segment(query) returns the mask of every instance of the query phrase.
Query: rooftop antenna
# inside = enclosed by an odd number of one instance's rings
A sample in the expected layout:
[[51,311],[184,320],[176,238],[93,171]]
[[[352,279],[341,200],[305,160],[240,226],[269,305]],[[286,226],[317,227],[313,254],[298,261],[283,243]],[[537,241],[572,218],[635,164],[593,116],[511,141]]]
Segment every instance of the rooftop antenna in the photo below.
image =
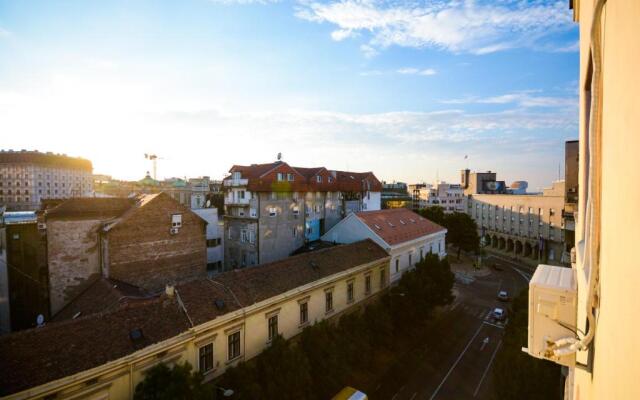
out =
[[277,156],[277,160],[280,161],[281,161],[282,157],[282,153],[280,152],[278,152]]

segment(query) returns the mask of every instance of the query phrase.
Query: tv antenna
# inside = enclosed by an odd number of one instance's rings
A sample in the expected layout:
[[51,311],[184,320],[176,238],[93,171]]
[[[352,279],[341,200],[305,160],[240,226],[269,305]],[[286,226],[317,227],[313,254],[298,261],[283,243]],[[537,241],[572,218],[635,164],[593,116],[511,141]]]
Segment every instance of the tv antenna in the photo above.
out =
[[282,153],[280,152],[278,152],[277,156],[277,160],[280,161],[281,161],[282,157]]

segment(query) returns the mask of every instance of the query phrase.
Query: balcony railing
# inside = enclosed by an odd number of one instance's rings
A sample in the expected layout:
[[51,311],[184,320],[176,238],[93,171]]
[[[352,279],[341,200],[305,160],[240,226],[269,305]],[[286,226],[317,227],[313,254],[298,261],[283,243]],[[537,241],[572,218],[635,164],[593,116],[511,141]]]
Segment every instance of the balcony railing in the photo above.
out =
[[235,205],[246,206],[250,204],[250,199],[246,198],[242,199],[243,198],[236,198],[226,197],[224,200],[225,205]]
[[224,186],[227,187],[233,187],[246,186],[248,183],[248,179],[244,178],[245,179],[241,178],[242,179],[233,179],[225,180],[224,182]]

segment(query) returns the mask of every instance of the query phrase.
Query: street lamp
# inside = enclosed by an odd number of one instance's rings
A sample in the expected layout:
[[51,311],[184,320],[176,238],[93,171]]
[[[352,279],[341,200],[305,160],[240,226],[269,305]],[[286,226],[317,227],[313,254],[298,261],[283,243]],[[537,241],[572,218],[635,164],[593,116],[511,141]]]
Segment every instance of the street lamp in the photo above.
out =
[[232,389],[226,389],[222,387],[218,386],[216,386],[217,390],[219,390],[222,392],[222,396],[225,397],[229,397],[233,396],[234,392]]

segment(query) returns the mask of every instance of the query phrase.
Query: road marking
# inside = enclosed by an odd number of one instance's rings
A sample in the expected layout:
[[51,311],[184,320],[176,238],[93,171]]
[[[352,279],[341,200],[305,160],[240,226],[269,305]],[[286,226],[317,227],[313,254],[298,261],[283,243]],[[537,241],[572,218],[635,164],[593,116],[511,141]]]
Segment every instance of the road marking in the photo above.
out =
[[488,325],[501,329],[504,329],[504,326],[499,325],[495,324],[485,321],[484,321],[481,323]]
[[484,318],[485,321],[490,319],[492,312],[492,310],[488,310],[488,311]]
[[511,268],[517,273],[527,282],[528,282],[531,280],[531,276],[522,272],[522,271],[517,268],[510,265],[508,266]]
[[500,340],[493,353],[491,358],[484,371],[480,381],[478,384],[474,393],[474,398],[477,395],[479,390],[494,359],[497,353],[497,352],[501,345],[502,340]]
[[473,342],[479,333],[483,326],[481,323],[477,330],[464,349],[447,373],[434,392],[430,398],[430,400],[433,400],[441,388],[452,372]]
[[482,344],[480,348],[481,352],[484,349],[489,342],[490,341],[489,337],[485,337],[485,339],[484,339]]

